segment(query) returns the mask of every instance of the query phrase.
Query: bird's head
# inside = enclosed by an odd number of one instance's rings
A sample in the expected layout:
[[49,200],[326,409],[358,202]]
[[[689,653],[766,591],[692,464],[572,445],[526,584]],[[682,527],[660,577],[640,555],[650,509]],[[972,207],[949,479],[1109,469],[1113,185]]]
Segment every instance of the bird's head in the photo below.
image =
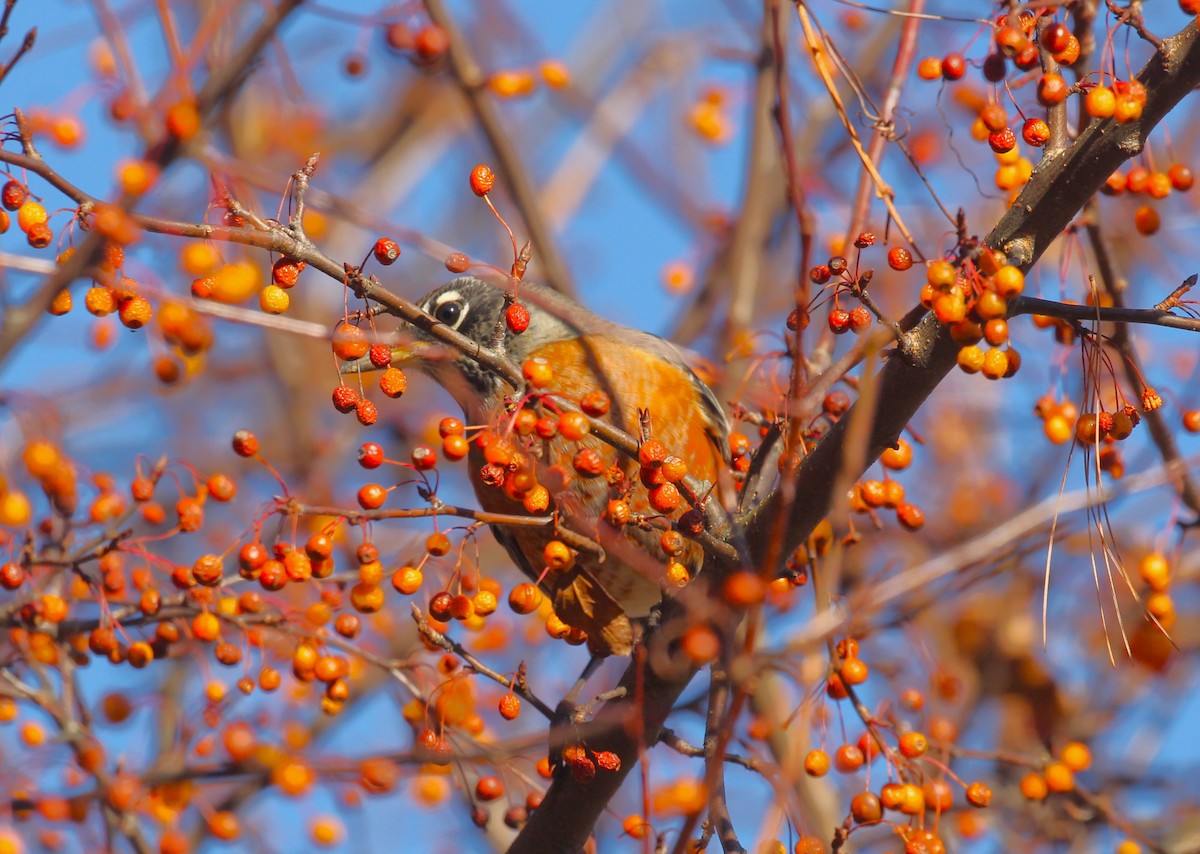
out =
[[[415,303],[439,324],[454,330],[484,348],[491,348],[498,329],[502,337],[506,356],[519,367],[536,349],[549,343],[577,336],[579,332],[570,319],[570,304],[546,287],[524,282],[520,287],[520,301],[529,311],[529,326],[517,335],[506,326],[504,294],[501,289],[475,277],[461,277],[435,289]],[[448,390],[472,421],[479,417],[502,396],[514,392],[503,377],[466,354],[421,329],[411,326],[404,342],[393,349],[393,364],[423,371]]]

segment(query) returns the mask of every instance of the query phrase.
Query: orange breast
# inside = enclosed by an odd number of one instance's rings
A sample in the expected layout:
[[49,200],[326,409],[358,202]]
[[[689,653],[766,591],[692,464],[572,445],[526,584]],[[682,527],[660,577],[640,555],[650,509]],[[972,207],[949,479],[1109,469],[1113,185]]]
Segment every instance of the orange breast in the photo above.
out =
[[[537,440],[526,452],[536,463],[537,480],[551,490],[553,507],[566,527],[599,540],[607,557],[602,561],[587,553],[579,553],[576,568],[566,576],[550,575],[541,582],[552,593],[556,611],[565,622],[582,629],[598,641],[596,648],[627,653],[630,634],[628,617],[643,617],[661,596],[661,577],[667,561],[659,542],[659,532],[630,524],[618,530],[599,521],[611,494],[605,477],[585,477],[572,472],[571,459],[581,446],[596,450],[607,464],[618,463],[632,487],[626,499],[633,514],[653,516],[645,489],[636,481],[638,465],[590,435],[575,443],[558,436],[546,441]],[[721,428],[713,424],[697,386],[687,370],[648,351],[617,345],[607,337],[592,336],[543,346],[530,355],[544,358],[554,367],[554,377],[547,390],[577,401],[596,389],[606,391],[613,405],[606,420],[635,436],[639,433],[638,409],[648,410],[653,436],[672,453],[684,459],[691,474],[710,483],[716,480],[721,452],[715,435]],[[555,533],[547,527],[509,527],[496,533],[521,568],[534,579],[540,576],[543,565],[542,550]],[[475,481],[481,507],[492,512],[525,514],[522,504],[501,490]],[[689,542],[678,558],[694,572],[704,559],[699,545]],[[483,460],[481,452],[472,447],[472,465],[477,467]]]
[[613,403],[611,422],[635,436],[639,433],[637,409],[649,410],[653,436],[688,463],[690,473],[709,482],[715,481],[720,454],[713,437],[716,428],[706,419],[700,395],[691,376],[678,366],[650,352],[621,345],[604,336],[586,336],[576,340],[552,343],[538,349],[535,354],[546,359],[555,369],[555,378],[550,388],[582,393],[595,389],[605,390]]

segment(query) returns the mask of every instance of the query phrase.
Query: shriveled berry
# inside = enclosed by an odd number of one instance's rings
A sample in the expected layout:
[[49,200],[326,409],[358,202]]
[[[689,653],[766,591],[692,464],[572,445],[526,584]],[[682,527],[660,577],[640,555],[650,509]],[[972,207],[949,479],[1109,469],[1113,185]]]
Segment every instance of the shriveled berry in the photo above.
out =
[[360,398],[355,405],[356,416],[361,424],[368,426],[375,424],[378,417],[378,410],[374,403],[365,398]]
[[899,271],[904,271],[910,269],[913,265],[913,258],[911,252],[907,249],[903,247],[894,247],[888,251],[887,257],[889,265],[892,269]]
[[493,188],[495,181],[495,176],[492,170],[486,164],[479,164],[472,171],[470,175],[470,185],[472,190],[476,195],[481,197],[489,193]]
[[371,345],[368,351],[368,357],[374,367],[381,368],[385,368],[390,365],[392,358],[391,348],[384,344],[378,343]]
[[1003,154],[1013,150],[1016,145],[1016,136],[1011,127],[1006,127],[998,131],[992,132],[988,135],[988,142],[993,151],[999,154]]
[[380,377],[379,384],[380,390],[389,397],[395,399],[401,397],[407,389],[407,376],[399,367],[391,366],[386,369]]
[[1043,119],[1037,118],[1030,118],[1025,121],[1022,128],[1022,139],[1029,145],[1033,147],[1042,147],[1048,142],[1050,135],[1050,130],[1048,125]]
[[527,307],[520,303],[514,301],[506,310],[505,314],[506,324],[509,330],[515,334],[519,334],[523,332],[528,328],[530,321],[530,313]]
[[580,407],[585,414],[595,417],[601,416],[605,414],[609,411],[611,404],[608,394],[602,390],[596,389],[584,395],[580,402]]

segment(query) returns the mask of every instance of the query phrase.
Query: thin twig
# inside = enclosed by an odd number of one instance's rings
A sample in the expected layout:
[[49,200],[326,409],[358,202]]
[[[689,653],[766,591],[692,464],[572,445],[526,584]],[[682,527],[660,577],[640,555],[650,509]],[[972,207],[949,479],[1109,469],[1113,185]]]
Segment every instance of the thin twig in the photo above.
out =
[[425,0],[425,8],[431,20],[443,29],[448,39],[448,53],[450,67],[496,157],[500,175],[509,189],[529,232],[544,282],[567,296],[574,296],[576,291],[569,269],[544,216],[529,174],[517,150],[512,132],[503,125],[487,90],[484,74],[476,61],[464,36],[441,0]]

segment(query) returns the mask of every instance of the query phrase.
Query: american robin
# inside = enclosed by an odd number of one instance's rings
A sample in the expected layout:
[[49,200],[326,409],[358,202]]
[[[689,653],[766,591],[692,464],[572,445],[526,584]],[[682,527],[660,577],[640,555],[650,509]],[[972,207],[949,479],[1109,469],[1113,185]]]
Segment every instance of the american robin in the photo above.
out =
[[[632,619],[643,617],[662,599],[665,568],[674,560],[694,575],[704,559],[701,547],[687,539],[673,556],[664,551],[662,534],[679,510],[670,510],[671,487],[659,488],[682,470],[707,483],[716,483],[719,466],[728,459],[728,420],[712,391],[692,372],[681,353],[666,340],[607,321],[545,286],[525,281],[519,285],[519,303],[529,310],[528,326],[520,333],[504,325],[505,354],[515,363],[552,374],[544,386],[527,395],[468,357],[416,329],[410,342],[394,351],[393,363],[408,364],[430,375],[458,401],[469,425],[488,425],[482,448],[478,437],[470,445],[471,478],[481,509],[493,513],[527,515],[557,514],[557,524],[600,543],[604,554],[582,550],[564,561],[561,548],[550,555],[554,567],[548,567],[547,545],[558,537],[550,527],[493,525],[493,532],[520,569],[549,593],[556,614],[565,625],[586,633],[590,648],[600,654],[629,654],[633,644]],[[506,312],[502,290],[475,277],[461,277],[429,293],[417,304],[434,319],[487,347]],[[579,436],[579,416],[560,420],[563,399],[599,413],[607,398],[608,409],[601,417],[634,436],[639,436],[639,411],[647,411],[655,448],[679,459],[642,464],[618,452],[589,433]]]

